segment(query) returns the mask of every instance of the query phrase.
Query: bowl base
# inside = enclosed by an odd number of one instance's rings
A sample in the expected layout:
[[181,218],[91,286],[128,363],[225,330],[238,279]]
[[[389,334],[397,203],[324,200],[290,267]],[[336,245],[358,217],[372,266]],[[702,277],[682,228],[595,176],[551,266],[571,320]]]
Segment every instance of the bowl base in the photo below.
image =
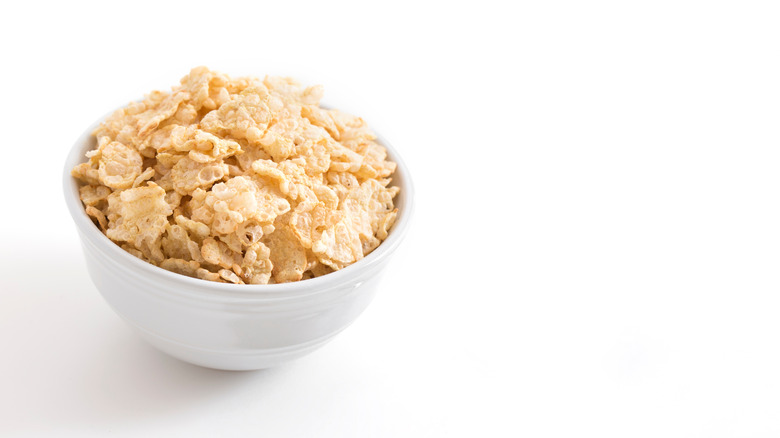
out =
[[306,355],[323,346],[338,334],[341,330],[324,337],[306,343],[288,347],[271,349],[248,350],[238,353],[213,350],[207,350],[187,345],[164,337],[144,329],[130,322],[126,321],[144,340],[162,352],[185,362],[212,369],[232,371],[246,371],[270,368],[296,359]]

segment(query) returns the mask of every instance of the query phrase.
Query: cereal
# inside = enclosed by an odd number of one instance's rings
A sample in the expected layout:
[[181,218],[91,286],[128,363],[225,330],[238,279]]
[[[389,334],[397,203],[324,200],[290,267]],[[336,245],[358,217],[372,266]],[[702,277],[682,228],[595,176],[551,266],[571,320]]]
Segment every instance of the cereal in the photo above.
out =
[[288,227],[281,227],[269,236],[266,242],[270,250],[270,257],[273,267],[273,274],[275,279],[280,282],[296,281],[301,279],[307,264],[306,252],[296,237]]
[[198,66],[169,92],[153,91],[142,100],[114,112],[94,133],[98,146],[87,154],[88,161],[74,167],[71,174],[81,182],[80,195],[87,214],[108,237],[132,255],[175,273],[205,280],[241,284],[283,283],[318,277],[343,268],[365,257],[386,239],[398,213],[393,200],[400,189],[389,185],[395,166],[362,118],[318,106],[323,94],[322,86],[304,87],[288,77],[234,78]]
[[135,179],[141,174],[142,168],[142,158],[139,152],[134,148],[123,144],[119,142],[114,141],[105,145],[99,149],[100,155],[98,171],[98,175],[101,182],[112,189],[126,189],[131,187]]

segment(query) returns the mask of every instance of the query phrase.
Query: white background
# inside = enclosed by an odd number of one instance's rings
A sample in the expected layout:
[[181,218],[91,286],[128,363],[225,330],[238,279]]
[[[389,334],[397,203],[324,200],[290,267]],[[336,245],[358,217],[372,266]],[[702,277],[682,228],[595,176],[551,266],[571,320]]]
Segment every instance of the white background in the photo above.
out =
[[[779,204],[780,17],[772,2],[732,1],[573,2],[372,3],[220,2],[13,3],[0,12],[2,182],[0,226],[0,436],[292,436],[767,437],[780,435],[780,208]],[[178,362],[145,345],[108,308],[88,279],[75,230],[62,201],[60,178],[65,155],[78,134],[102,114],[153,89],[167,89],[198,64],[234,75],[283,74],[326,86],[325,102],[362,116],[401,151],[413,173],[418,193],[413,229],[390,265],[377,299],[355,324],[324,348],[290,365],[259,372],[217,372]]]

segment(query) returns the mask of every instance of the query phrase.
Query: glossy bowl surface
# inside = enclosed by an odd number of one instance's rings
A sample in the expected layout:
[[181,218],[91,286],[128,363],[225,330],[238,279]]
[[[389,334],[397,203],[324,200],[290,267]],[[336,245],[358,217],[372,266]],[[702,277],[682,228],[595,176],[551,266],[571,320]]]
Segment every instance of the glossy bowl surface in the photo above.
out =
[[63,176],[63,186],[66,203],[79,234],[89,274],[96,287],[114,311],[150,343],[160,350],[182,360],[206,367],[227,370],[250,370],[271,367],[300,357],[322,346],[355,320],[372,301],[385,267],[407,231],[412,213],[414,191],[406,165],[389,143],[380,137],[376,140],[387,149],[389,158],[398,164],[392,184],[402,188],[395,201],[399,211],[397,219],[386,240],[365,258],[341,270],[324,276],[292,283],[269,285],[238,285],[205,281],[170,272],[134,257],[109,240],[88,217],[78,195],[78,184],[70,174],[71,168],[86,160],[85,153],[96,146],[92,133],[105,116],[83,132],[66,159]]

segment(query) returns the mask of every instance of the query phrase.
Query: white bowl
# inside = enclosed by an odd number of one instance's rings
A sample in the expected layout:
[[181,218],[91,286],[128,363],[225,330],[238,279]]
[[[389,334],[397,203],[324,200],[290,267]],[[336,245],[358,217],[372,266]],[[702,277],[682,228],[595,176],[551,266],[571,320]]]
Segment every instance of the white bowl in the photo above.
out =
[[95,147],[95,139],[91,134],[104,117],[84,132],[74,145],[66,160],[63,178],[65,200],[80,236],[88,270],[94,284],[112,308],[146,340],[160,350],[182,360],[206,367],[227,370],[250,370],[271,367],[300,357],[322,346],[354,321],[372,301],[382,274],[390,258],[406,233],[412,213],[414,191],[407,167],[392,146],[380,137],[377,141],[387,148],[389,158],[398,164],[392,184],[402,188],[395,201],[399,211],[396,222],[383,243],[365,258],[339,271],[315,278],[292,283],[269,285],[241,285],[212,282],[188,277],[165,270],[132,256],[107,238],[88,217],[79,198],[77,181],[69,175],[72,167],[86,160],[84,153]]

